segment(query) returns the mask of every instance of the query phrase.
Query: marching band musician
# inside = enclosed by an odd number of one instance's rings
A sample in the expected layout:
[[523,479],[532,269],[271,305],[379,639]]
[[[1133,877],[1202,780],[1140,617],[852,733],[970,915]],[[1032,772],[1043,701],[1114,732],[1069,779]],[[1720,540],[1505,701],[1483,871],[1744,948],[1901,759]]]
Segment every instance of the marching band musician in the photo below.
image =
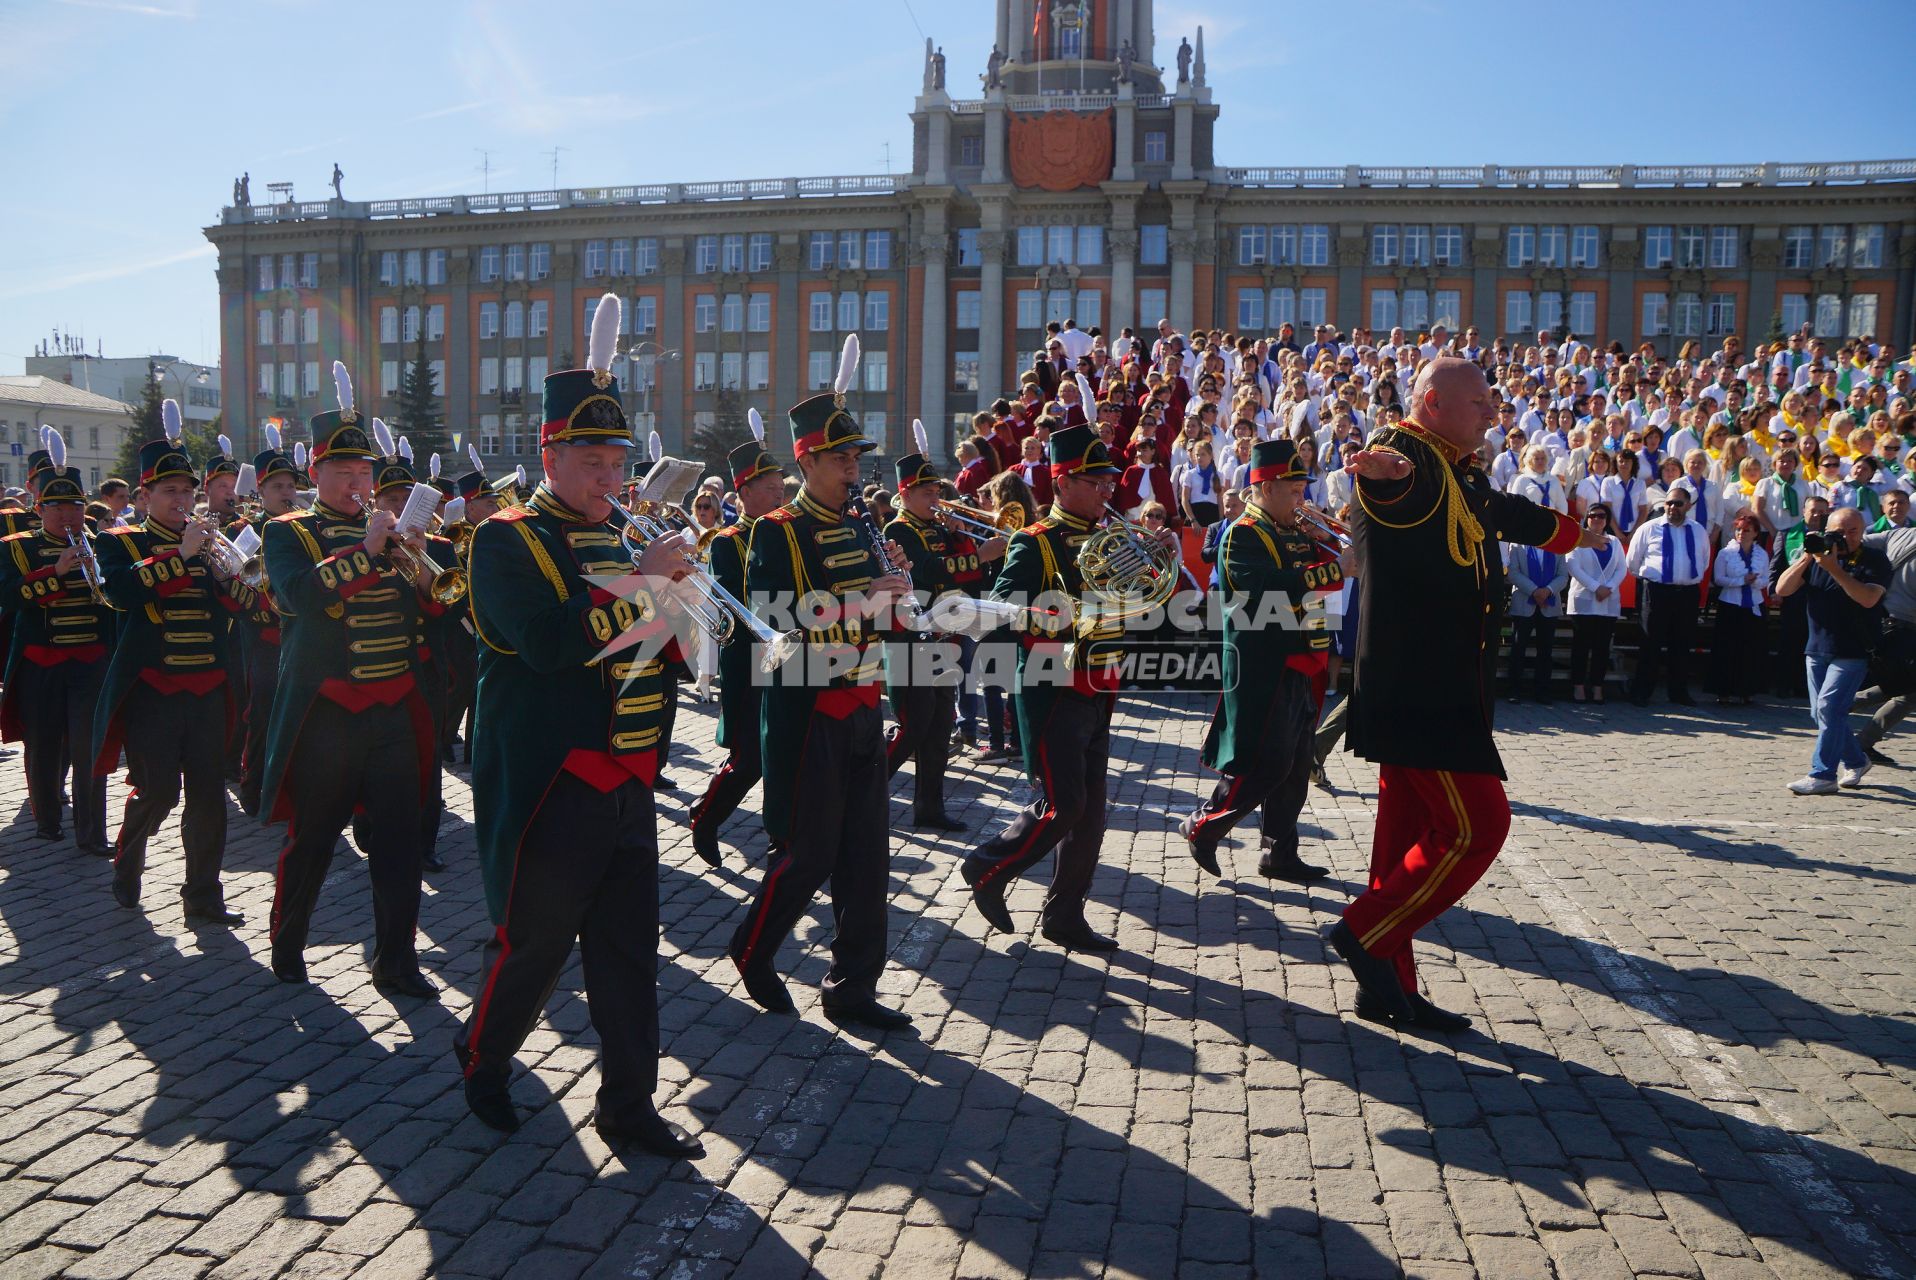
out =
[[[980,913],[998,930],[1015,931],[1004,897],[1006,885],[1057,846],[1058,864],[1044,905],[1042,933],[1049,940],[1072,949],[1110,952],[1118,943],[1092,930],[1082,914],[1104,838],[1110,722],[1116,703],[1119,655],[1109,644],[1123,634],[1121,624],[1080,617],[1057,627],[1046,626],[1034,613],[1020,630],[1016,711],[1028,774],[1038,794],[1001,834],[973,851],[961,868]],[[1060,591],[1075,603],[1083,599],[1083,580],[1076,556],[1112,501],[1121,472],[1091,427],[1081,424],[1055,430],[1048,439],[1055,498],[1048,514],[1011,537],[1006,557],[990,596],[1028,604]],[[1067,686],[1041,677],[1045,659],[1063,656],[1071,678]]]
[[[736,641],[720,648],[718,663],[720,682],[716,744],[726,749],[728,756],[688,815],[695,851],[707,865],[716,866],[722,861],[717,831],[761,777],[760,724],[762,688],[754,681],[752,646]],[[710,572],[718,582],[740,600],[747,599],[746,578],[747,550],[757,521],[784,503],[784,473],[764,445],[764,424],[755,408],[748,413],[754,440],[736,447],[728,455],[728,465],[742,510],[736,523],[722,527],[712,539],[708,551]]]
[[[1313,734],[1330,652],[1324,592],[1336,593],[1343,580],[1341,564],[1298,529],[1297,516],[1308,475],[1292,440],[1276,439],[1254,443],[1248,479],[1251,493],[1244,512],[1227,528],[1218,557],[1220,584],[1232,607],[1226,616],[1223,643],[1224,688],[1203,748],[1203,762],[1222,774],[1207,804],[1183,820],[1180,829],[1197,864],[1212,875],[1219,875],[1217,844],[1239,820],[1261,806],[1274,844],[1261,858],[1258,874],[1277,879],[1309,880],[1324,870],[1302,862],[1297,853],[1297,819],[1306,796],[1313,759]],[[1267,606],[1273,601],[1292,616],[1279,620]]]
[[[242,772],[238,798],[241,809],[250,816],[259,817],[267,729],[271,720],[273,702],[278,688],[281,635],[279,613],[272,603],[270,580],[259,592],[258,606],[246,614],[238,631],[246,657],[247,697]],[[295,509],[298,490],[305,477],[285,450],[279,429],[269,424],[263,431],[264,448],[253,460],[260,510],[249,524],[262,542],[266,523]],[[236,536],[249,522],[237,522],[228,536]]]
[[752,1000],[771,1012],[791,1012],[795,1004],[775,968],[775,954],[822,885],[831,884],[835,929],[832,966],[823,983],[822,1004],[828,1018],[883,1030],[910,1025],[910,1015],[881,1005],[875,995],[887,952],[888,827],[885,748],[879,702],[878,618],[912,590],[907,576],[883,571],[880,551],[846,509],[858,485],[860,456],[877,446],[843,406],[859,361],[857,339],[847,338],[833,390],[803,400],[788,413],[803,484],[796,498],[757,521],[751,536],[745,580],[754,601],[792,602],[806,641],[795,661],[780,669],[762,695],[763,814],[772,857],[756,899],[732,939],[730,952]]
[[[478,668],[477,641],[468,635],[463,641],[455,636],[447,651],[448,697],[444,729],[442,735],[442,754],[450,759],[452,737],[463,734],[465,744],[465,762],[471,764],[473,757],[472,730]],[[477,446],[468,442],[467,453],[473,469],[459,476],[455,482],[464,517],[447,525],[445,532],[461,550],[461,565],[469,570],[470,539],[477,526],[501,509],[503,497],[488,478]],[[456,532],[463,524],[465,533]]]
[[419,833],[422,809],[439,766],[430,710],[421,690],[415,647],[419,613],[439,607],[399,573],[392,561],[395,517],[384,510],[367,513],[361,504],[371,490],[376,453],[355,407],[348,371],[334,362],[338,408],[312,417],[311,471],[318,490],[312,509],[285,514],[266,524],[264,551],[268,579],[283,620],[280,682],[266,744],[261,803],[268,822],[289,821],[278,865],[271,931],[273,973],[284,983],[307,981],[304,953],[310,922],[337,840],[358,811],[372,887],[375,933],[370,967],[375,987],[398,994],[431,998],[437,989],[419,972],[414,937],[420,898]]
[[624,549],[608,496],[619,491],[631,438],[610,366],[618,320],[618,299],[607,294],[594,315],[587,368],[554,373],[545,378],[541,440],[545,478],[526,506],[505,512],[477,528],[471,546],[471,606],[481,652],[473,794],[480,862],[494,934],[486,943],[481,995],[454,1042],[469,1106],[482,1123],[508,1132],[520,1124],[507,1089],[512,1058],[533,1028],[577,940],[582,954],[587,1000],[603,1054],[596,1126],[609,1142],[629,1141],[663,1155],[695,1157],[704,1151],[697,1139],[658,1115],[651,1097],[657,1083],[658,840],[653,784],[661,759],[660,720],[667,688],[659,647],[671,637],[651,585],[686,572],[686,547],[676,536],[652,539],[634,564]]
[[[913,826],[947,833],[965,830],[967,825],[947,813],[944,802],[945,776],[956,719],[958,643],[952,638],[926,638],[899,631],[886,642],[887,691],[898,723],[887,737],[887,773],[895,773],[908,757],[915,763]],[[910,565],[914,589],[924,594],[927,607],[949,592],[976,593],[986,576],[984,565],[1003,559],[1007,540],[997,536],[980,545],[936,520],[942,481],[931,461],[922,423],[913,421],[919,452],[900,457],[895,464],[902,513],[885,528],[885,536],[899,545]],[[925,683],[932,664],[914,657],[936,647],[950,659],[950,682]]]
[[65,466],[65,441],[52,432],[49,465],[35,476],[36,504],[42,527],[6,536],[0,552],[0,607],[14,622],[0,694],[0,738],[24,742],[28,799],[39,839],[61,839],[62,790],[71,769],[74,838],[81,852],[103,857],[112,853],[105,836],[106,780],[92,769],[92,727],[114,626],[111,609],[95,596],[80,564],[87,551],[83,515],[86,497],[79,469]]
[[137,908],[148,841],[185,792],[180,830],[185,859],[184,908],[187,918],[237,925],[242,917],[225,906],[220,879],[227,820],[223,779],[224,749],[237,695],[228,677],[226,616],[254,607],[255,594],[241,582],[219,577],[201,555],[216,529],[191,517],[199,478],[179,441],[182,424],[176,403],[163,403],[166,437],[141,446],[141,488],[148,514],[140,524],[110,528],[98,539],[97,556],[106,594],[117,611],[118,632],[93,721],[94,772],[110,774],[124,748],[130,789],[114,859],[113,897],[124,907]]
[[[218,451],[208,458],[200,487],[201,505],[197,514],[231,537],[239,521],[237,502],[238,463],[229,437],[222,434],[217,437]],[[244,719],[250,700],[247,690],[248,666],[245,634],[250,622],[230,617],[219,624],[228,631],[226,659],[237,712],[230,724],[224,758],[226,776],[230,781],[243,782],[242,755],[248,730]]]

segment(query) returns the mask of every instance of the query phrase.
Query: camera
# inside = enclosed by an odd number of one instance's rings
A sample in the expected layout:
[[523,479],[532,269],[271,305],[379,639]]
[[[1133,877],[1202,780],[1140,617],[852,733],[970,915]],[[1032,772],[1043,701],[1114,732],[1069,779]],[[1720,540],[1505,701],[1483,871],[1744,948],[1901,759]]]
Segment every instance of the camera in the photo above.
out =
[[1806,554],[1815,555],[1829,553],[1832,549],[1832,544],[1827,533],[1822,531],[1810,531],[1805,533],[1802,543],[1803,550]]

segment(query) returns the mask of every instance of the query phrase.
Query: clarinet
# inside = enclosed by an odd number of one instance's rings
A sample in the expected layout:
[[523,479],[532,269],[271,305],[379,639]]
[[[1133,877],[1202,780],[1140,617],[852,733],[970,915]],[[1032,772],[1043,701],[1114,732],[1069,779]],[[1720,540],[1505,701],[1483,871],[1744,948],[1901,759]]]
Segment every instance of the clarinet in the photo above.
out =
[[[891,556],[882,533],[863,498],[854,492],[847,503],[847,513],[860,522],[872,543],[874,556],[880,570],[880,576],[899,576],[911,580],[908,568],[899,565]],[[932,625],[913,595],[900,600],[897,608],[901,619],[909,630],[920,632],[932,630]]]

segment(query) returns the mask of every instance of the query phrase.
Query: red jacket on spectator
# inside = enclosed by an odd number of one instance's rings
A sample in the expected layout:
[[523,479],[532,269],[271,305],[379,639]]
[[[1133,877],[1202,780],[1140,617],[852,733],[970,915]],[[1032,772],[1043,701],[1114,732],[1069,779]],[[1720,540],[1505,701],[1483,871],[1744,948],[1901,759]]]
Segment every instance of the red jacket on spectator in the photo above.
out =
[[1120,482],[1116,504],[1120,512],[1128,512],[1145,500],[1142,494],[1145,476],[1149,474],[1151,492],[1149,500],[1163,504],[1167,513],[1167,524],[1177,524],[1179,510],[1172,488],[1168,467],[1155,463],[1148,467],[1134,462],[1125,471]]
[[997,453],[998,465],[994,472],[1002,471],[1020,456],[1022,438],[1017,432],[1011,419],[1007,418],[996,421],[986,437]]
[[955,486],[959,493],[967,498],[973,497],[983,485],[993,478],[995,471],[990,462],[981,457],[966,463],[955,480]]
[[1037,512],[1027,513],[1033,521],[1048,510],[1053,500],[1053,487],[1049,463],[1042,460],[1022,462],[1013,467],[1031,490],[1039,508]]

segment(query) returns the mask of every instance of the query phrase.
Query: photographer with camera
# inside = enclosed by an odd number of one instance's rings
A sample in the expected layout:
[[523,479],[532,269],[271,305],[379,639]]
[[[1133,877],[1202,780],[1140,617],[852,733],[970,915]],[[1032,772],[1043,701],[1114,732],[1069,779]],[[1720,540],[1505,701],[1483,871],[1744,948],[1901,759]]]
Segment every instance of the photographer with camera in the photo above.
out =
[[1809,774],[1788,785],[1801,796],[1858,788],[1871,763],[1849,726],[1848,716],[1878,640],[1880,606],[1892,574],[1889,558],[1881,548],[1864,546],[1865,521],[1855,508],[1832,511],[1825,530],[1805,533],[1801,555],[1777,580],[1777,595],[1787,598],[1803,590],[1808,629],[1805,659],[1812,716],[1819,729]]

